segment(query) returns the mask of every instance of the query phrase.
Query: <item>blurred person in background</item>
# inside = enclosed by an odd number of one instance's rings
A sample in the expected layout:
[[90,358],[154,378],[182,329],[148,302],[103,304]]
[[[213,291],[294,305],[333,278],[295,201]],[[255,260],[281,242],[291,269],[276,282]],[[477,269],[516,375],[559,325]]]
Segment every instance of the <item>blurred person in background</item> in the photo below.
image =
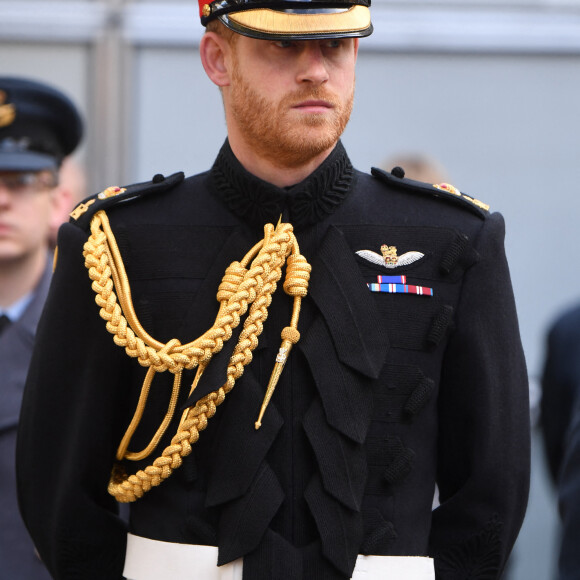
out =
[[576,399],[580,398],[580,304],[564,311],[552,324],[547,334],[546,353],[541,383],[540,426],[543,438],[546,458],[553,483],[557,484],[564,454],[566,437]]
[[390,157],[381,164],[382,169],[389,171],[396,167],[401,167],[404,171],[407,178],[420,182],[429,183],[433,185],[452,181],[448,178],[448,173],[441,163],[432,157],[423,153],[408,152],[394,155]]
[[558,495],[561,524],[559,541],[558,580],[580,580],[580,306],[577,305],[564,311],[552,324],[547,334],[546,355],[542,377],[542,387],[540,425],[549,472]]
[[76,148],[82,136],[81,119],[75,106],[63,93],[49,86],[29,79],[0,77],[0,515],[0,577],[9,580],[47,580],[50,576],[38,557],[18,511],[15,470],[16,435],[23,391],[37,325],[48,291],[52,270],[51,236],[72,209],[73,196],[68,187],[59,185],[59,172],[62,160]]
[[60,225],[69,219],[69,215],[72,209],[83,199],[87,196],[87,187],[86,174],[82,165],[76,158],[68,155],[62,162],[58,175],[58,185],[61,201],[57,210],[57,214],[51,225],[50,233],[49,237],[51,246],[56,247],[57,236]]
[[[559,509],[562,522],[562,531],[558,562],[558,580],[580,580],[580,397],[576,397],[571,415],[565,443],[558,483],[558,491]],[[580,382],[576,387],[580,390]]]
[[[359,39],[373,32],[368,0],[328,1],[251,0],[239,2],[199,2],[205,32],[199,45],[203,68],[221,92],[229,135],[210,170],[192,177],[155,175],[150,183],[109,188],[80,204],[59,232],[59,256],[26,387],[18,444],[18,477],[22,514],[43,558],[55,578],[158,580],[168,578],[279,580],[338,580],[499,578],[524,517],[529,483],[529,421],[526,371],[503,241],[504,219],[481,202],[449,186],[435,186],[406,179],[402,170],[364,172],[354,169],[340,140],[352,108]],[[131,504],[129,527],[119,519],[115,499]],[[440,490],[440,506],[431,510],[436,481]],[[197,111],[221,119],[216,106]]]

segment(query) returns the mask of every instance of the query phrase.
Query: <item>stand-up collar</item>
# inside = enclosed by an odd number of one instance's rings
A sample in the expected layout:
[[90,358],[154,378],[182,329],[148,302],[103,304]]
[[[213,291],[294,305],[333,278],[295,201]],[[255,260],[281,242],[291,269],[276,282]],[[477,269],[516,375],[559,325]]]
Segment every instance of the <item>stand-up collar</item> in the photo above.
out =
[[266,223],[276,223],[281,215],[297,229],[315,224],[334,212],[343,203],[350,191],[353,180],[353,167],[340,141],[324,162],[306,179],[289,188],[280,188],[257,177],[247,171],[236,158],[226,139],[211,170],[211,183],[213,192],[223,201],[232,212],[249,224],[261,228]]

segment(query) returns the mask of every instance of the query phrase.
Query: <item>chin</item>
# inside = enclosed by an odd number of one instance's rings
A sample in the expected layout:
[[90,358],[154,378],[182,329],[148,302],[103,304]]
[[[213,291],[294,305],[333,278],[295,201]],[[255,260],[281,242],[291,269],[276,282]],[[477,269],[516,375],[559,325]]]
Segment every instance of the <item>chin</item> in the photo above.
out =
[[308,127],[301,130],[296,134],[289,134],[287,141],[289,148],[297,152],[302,152],[310,156],[314,156],[324,152],[335,145],[340,138],[341,132],[337,131],[334,127],[330,131],[328,127],[320,127],[318,131],[316,127]]
[[338,137],[334,139],[327,138],[323,139],[310,139],[302,135],[300,139],[290,142],[286,141],[279,144],[278,152],[273,155],[277,163],[289,168],[295,168],[303,166],[311,162],[325,152],[333,148],[338,140]]

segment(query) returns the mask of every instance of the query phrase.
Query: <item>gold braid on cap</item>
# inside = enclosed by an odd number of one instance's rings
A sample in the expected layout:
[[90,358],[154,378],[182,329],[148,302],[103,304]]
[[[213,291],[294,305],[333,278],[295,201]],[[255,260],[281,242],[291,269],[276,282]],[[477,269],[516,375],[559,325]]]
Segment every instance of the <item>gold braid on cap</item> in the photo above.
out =
[[[90,236],[84,247],[85,263],[96,295],[95,300],[109,332],[114,335],[114,342],[124,348],[128,355],[137,359],[140,365],[148,368],[134,416],[118,448],[116,460],[141,460],[149,456],[156,447],[172,419],[180,390],[182,370],[198,368],[189,395],[194,391],[204,370],[214,354],[220,351],[249,308],[241,333],[229,362],[225,384],[184,411],[176,433],[170,444],[152,464],[132,475],[127,475],[120,463],[115,464],[107,490],[120,502],[132,502],[169,477],[191,451],[191,444],[195,443],[211,418],[252,359],[252,351],[256,348],[273,294],[281,277],[281,268],[287,264],[284,291],[295,299],[290,325],[282,330],[282,343],[256,426],[258,428],[290,350],[300,337],[297,327],[302,297],[306,296],[311,267],[301,254],[290,223],[265,224],[264,238],[249,251],[240,262],[233,262],[226,270],[217,293],[220,306],[214,325],[196,340],[183,345],[175,338],[164,344],[150,337],[140,324],[133,307],[129,282],[120,253],[106,214],[101,209],[92,219]],[[174,374],[174,386],[166,415],[148,446],[140,452],[127,452],[129,443],[141,419],[155,373],[168,371]]]

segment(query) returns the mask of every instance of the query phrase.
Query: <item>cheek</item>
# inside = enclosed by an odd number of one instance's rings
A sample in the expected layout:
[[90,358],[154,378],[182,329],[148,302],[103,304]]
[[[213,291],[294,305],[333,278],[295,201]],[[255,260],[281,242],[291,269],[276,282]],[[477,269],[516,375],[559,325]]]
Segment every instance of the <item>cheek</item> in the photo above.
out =
[[28,205],[23,212],[23,216],[25,216],[27,228],[32,232],[39,232],[41,236],[48,228],[54,212],[54,206],[49,198],[44,198],[33,204]]
[[259,81],[254,85],[257,91],[266,99],[272,102],[276,102],[283,97],[296,90],[295,85],[292,78],[288,75],[282,78],[278,70],[272,70],[272,71],[261,77]]
[[354,64],[349,58],[347,63],[341,62],[332,67],[332,75],[336,86],[344,93],[349,93],[353,90],[355,79],[355,71]]
[[354,87],[354,77],[348,74],[344,74],[337,78],[335,86],[337,92],[343,100],[348,100],[352,96]]

